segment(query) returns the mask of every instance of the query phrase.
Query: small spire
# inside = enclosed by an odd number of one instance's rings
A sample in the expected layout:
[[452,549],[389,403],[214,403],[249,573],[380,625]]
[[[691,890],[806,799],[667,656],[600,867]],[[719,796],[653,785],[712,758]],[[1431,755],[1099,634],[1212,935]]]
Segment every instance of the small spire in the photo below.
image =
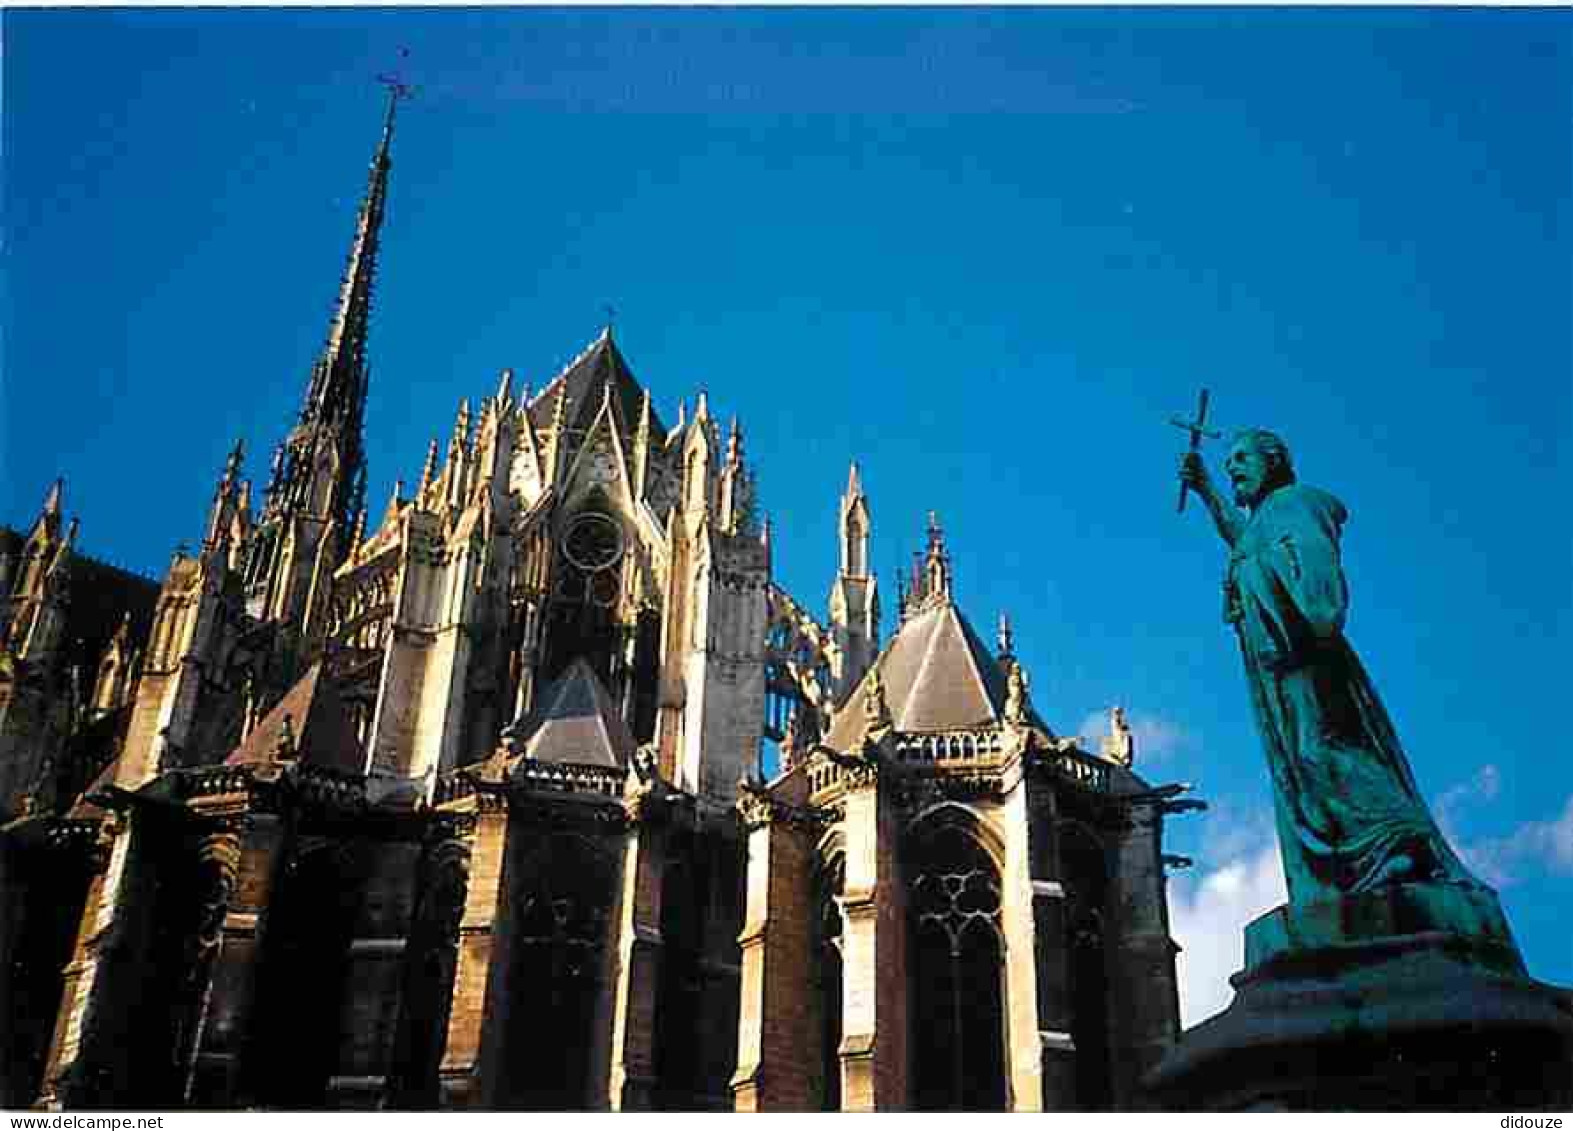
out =
[[463,397],[460,401],[455,421],[453,437],[454,441],[462,445],[467,443],[470,431],[471,419],[471,411],[468,397]]
[[228,458],[224,473],[224,480],[227,484],[234,483],[239,474],[244,456],[244,439],[238,437]]
[[696,422],[702,420],[708,420],[710,415],[709,411],[707,390],[701,388],[698,393],[694,418]]
[[57,478],[47,491],[42,510],[44,515],[57,518],[63,513],[63,492],[64,482],[63,478]]
[[1011,622],[1008,612],[1002,610],[999,615],[997,640],[999,657],[1003,659],[1013,656],[1013,635]]
[[501,372],[500,380],[495,400],[500,412],[511,403],[513,372],[512,368],[504,368]]
[[676,421],[673,432],[680,432],[686,426],[687,420],[687,416],[686,397],[679,402]]
[[727,459],[729,463],[741,463],[743,442],[743,437],[738,418],[735,414],[731,417],[727,450]]
[[397,479],[394,485],[383,520],[384,525],[396,520],[402,505],[401,495],[404,487],[403,479]]
[[430,487],[435,478],[439,452],[439,440],[434,437],[430,442],[427,455],[417,490],[417,498],[423,497]]
[[928,534],[928,549],[924,565],[924,596],[927,601],[949,600],[951,582],[949,556],[945,548],[943,532],[936,513],[931,511],[929,515]]
[[356,512],[352,535],[350,543],[352,550],[357,549],[364,543],[367,523],[367,510],[366,506],[361,506]]
[[856,460],[850,463],[847,485],[845,494],[848,499],[856,498],[864,494],[861,483],[859,466]]

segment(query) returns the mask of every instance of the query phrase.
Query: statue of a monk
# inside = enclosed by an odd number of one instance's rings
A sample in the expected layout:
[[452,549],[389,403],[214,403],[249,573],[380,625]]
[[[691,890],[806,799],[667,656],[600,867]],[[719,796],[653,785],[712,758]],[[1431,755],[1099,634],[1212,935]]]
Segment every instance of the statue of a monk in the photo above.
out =
[[1237,507],[1221,498],[1196,452],[1181,457],[1180,478],[1203,500],[1231,553],[1225,585],[1225,616],[1238,633],[1250,695],[1274,785],[1275,816],[1291,904],[1412,881],[1475,883],[1444,840],[1419,793],[1395,730],[1370,680],[1344,634],[1349,598],[1340,558],[1340,536],[1348,511],[1332,494],[1297,483],[1288,447],[1278,436],[1262,429],[1236,435],[1225,465]]

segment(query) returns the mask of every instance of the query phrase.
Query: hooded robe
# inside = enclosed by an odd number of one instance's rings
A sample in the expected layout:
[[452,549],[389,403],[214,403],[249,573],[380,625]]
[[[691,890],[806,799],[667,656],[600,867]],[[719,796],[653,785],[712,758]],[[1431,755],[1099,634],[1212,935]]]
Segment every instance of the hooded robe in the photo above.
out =
[[1291,483],[1270,493],[1248,517],[1233,547],[1226,586],[1226,615],[1238,632],[1249,690],[1274,785],[1275,815],[1291,903],[1298,904],[1398,882],[1433,881],[1473,882],[1440,833],[1419,793],[1394,728],[1365,670],[1343,634],[1349,597],[1340,559],[1340,534],[1348,512],[1334,496],[1316,489]]

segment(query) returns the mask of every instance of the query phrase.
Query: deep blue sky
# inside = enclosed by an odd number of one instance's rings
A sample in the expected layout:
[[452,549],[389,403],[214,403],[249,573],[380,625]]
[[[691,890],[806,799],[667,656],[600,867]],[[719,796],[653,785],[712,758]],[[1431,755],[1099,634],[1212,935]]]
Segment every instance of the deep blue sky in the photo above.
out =
[[834,511],[850,458],[862,460],[890,628],[894,568],[920,543],[924,512],[937,509],[948,532],[962,605],[987,638],[998,609],[1010,609],[1041,713],[1064,733],[1116,700],[1137,716],[1152,777],[1194,781],[1216,810],[1175,823],[1171,847],[1199,856],[1181,897],[1261,848],[1268,793],[1232,640],[1217,617],[1221,555],[1199,512],[1175,516],[1173,467],[1183,437],[1164,422],[1210,385],[1219,423],[1277,427],[1293,444],[1303,478],[1345,499],[1353,637],[1397,719],[1422,785],[1467,853],[1496,879],[1535,974],[1573,983],[1573,766],[1563,714],[1573,619],[1573,541],[1568,532],[1573,376],[1569,13],[1520,11],[656,10],[498,11],[67,11],[3,13],[6,298],[0,522],[28,523],[50,478],[63,473],[86,551],[156,575],[179,540],[195,540],[225,451],[244,435],[254,477],[287,424],[324,331],[383,104],[372,78],[406,44],[420,96],[401,113],[374,329],[367,434],[373,500],[418,473],[428,439],[448,433],[458,398],[490,394],[504,365],[540,386],[599,331],[604,303],[616,304],[619,342],[665,416],[704,385],[717,412],[741,414],[767,509],[777,518],[777,579],[820,610],[834,567]]

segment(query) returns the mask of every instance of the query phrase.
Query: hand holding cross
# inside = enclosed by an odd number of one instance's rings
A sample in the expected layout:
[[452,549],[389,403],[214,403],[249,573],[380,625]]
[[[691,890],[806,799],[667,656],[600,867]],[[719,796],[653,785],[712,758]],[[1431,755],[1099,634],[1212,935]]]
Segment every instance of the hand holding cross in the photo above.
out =
[[[1204,429],[1209,402],[1209,391],[1204,387],[1200,392],[1198,406],[1195,419],[1189,422],[1178,417],[1171,418],[1171,424],[1189,433],[1189,444],[1187,459],[1194,456],[1199,460],[1200,445],[1203,438],[1216,439],[1220,438],[1220,433]],[[1190,483],[1187,479],[1182,478],[1176,513],[1183,513],[1188,495]]]

